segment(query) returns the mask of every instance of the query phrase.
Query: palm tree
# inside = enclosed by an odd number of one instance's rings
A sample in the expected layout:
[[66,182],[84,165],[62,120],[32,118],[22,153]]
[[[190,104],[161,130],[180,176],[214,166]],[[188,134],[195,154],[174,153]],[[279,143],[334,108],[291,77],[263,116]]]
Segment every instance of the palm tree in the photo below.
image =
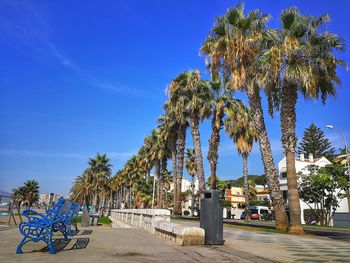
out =
[[13,188],[12,191],[11,197],[13,201],[13,203],[16,207],[18,214],[20,218],[21,223],[22,221],[22,219],[20,211],[20,207],[22,203],[26,201],[26,190],[24,186],[20,186],[22,187]]
[[12,193],[11,195],[12,199],[17,206],[19,206],[26,201],[26,190],[24,186],[15,188],[12,189]]
[[[177,121],[177,115],[169,99],[163,106],[165,113],[160,119],[159,121],[163,123],[165,127],[165,128],[168,132],[168,141],[171,154],[172,168],[173,191],[173,201],[175,200],[174,196],[177,196],[177,166],[178,154],[177,143],[179,138],[178,135],[180,125]],[[175,212],[175,202],[173,202],[174,210]]]
[[243,107],[238,111],[232,107],[227,110],[227,117],[225,120],[225,128],[226,132],[229,136],[234,142],[236,146],[238,153],[242,156],[243,160],[244,191],[245,195],[246,222],[250,220],[249,199],[248,174],[248,158],[253,146],[253,142],[257,140],[257,135],[253,125],[252,114],[248,108]]
[[209,86],[201,79],[200,73],[198,70],[188,71],[182,73],[178,75],[173,84],[172,90],[172,96],[177,99],[180,95],[184,98],[186,105],[185,105],[189,122],[191,129],[192,138],[196,155],[197,156],[196,161],[197,168],[199,181],[199,191],[205,190],[205,177],[204,173],[202,151],[199,128],[199,124],[206,118],[210,116],[211,104],[210,104],[212,95],[210,92]]
[[194,211],[195,197],[194,199],[195,193],[195,176],[197,173],[197,169],[196,156],[194,148],[187,148],[185,155],[185,165],[188,173],[191,177],[192,181],[191,179],[191,213],[192,217],[194,215]]
[[210,99],[212,117],[211,126],[212,130],[210,139],[209,140],[209,146],[207,159],[208,159],[210,166],[211,173],[210,176],[210,189],[216,189],[217,179],[216,172],[217,168],[218,154],[218,150],[220,142],[220,131],[223,125],[223,120],[225,113],[226,107],[239,107],[240,101],[232,98],[232,90],[229,89],[228,85],[229,85],[227,77],[220,78],[221,75],[213,74],[212,80],[205,83],[207,84],[210,90],[211,94],[211,101]]
[[[290,223],[289,232],[302,235],[303,231],[301,224],[301,214],[295,164],[295,158],[296,136],[295,132],[296,126],[296,105],[298,97],[298,91],[301,91],[305,97],[309,97],[316,98],[321,95],[323,103],[328,95],[335,96],[335,85],[340,83],[336,73],[337,64],[344,65],[343,61],[337,59],[333,53],[335,49],[343,49],[343,44],[336,35],[327,32],[320,35],[320,26],[327,22],[329,18],[327,14],[316,18],[309,16],[302,16],[297,8],[288,8],[282,12],[280,16],[281,22],[281,30],[268,30],[265,35],[267,46],[259,61],[264,74],[263,79],[269,91],[270,95],[274,98],[280,98],[281,117],[280,118],[282,133],[282,145],[286,156],[288,195],[288,201],[290,217]],[[279,103],[275,106],[279,107]]]
[[25,202],[26,200],[28,208],[29,210],[32,205],[32,204],[39,201],[39,183],[35,180],[27,180],[24,184]]
[[165,191],[164,192],[164,207],[167,208],[169,207],[169,202],[168,197],[169,191],[171,187],[171,183],[173,182],[173,177],[171,176],[171,172],[167,171],[163,179],[163,187]]
[[265,126],[263,111],[259,91],[259,81],[256,69],[255,62],[261,52],[263,43],[263,34],[266,30],[266,23],[270,16],[261,14],[260,10],[255,10],[246,15],[244,13],[244,6],[240,5],[228,10],[226,14],[217,18],[209,36],[205,41],[201,48],[202,54],[206,55],[209,68],[211,72],[218,74],[221,70],[230,77],[230,86],[235,89],[240,89],[246,91],[248,98],[250,107],[253,113],[254,126],[258,135],[259,144],[272,201],[276,218],[276,229],[286,229],[288,225],[288,219],[285,212],[283,197],[279,186],[278,175],[273,160],[270,143]]
[[187,98],[181,94],[179,86],[179,81],[182,77],[180,73],[179,77],[172,81],[168,88],[169,98],[168,110],[174,113],[171,115],[174,116],[177,123],[178,123],[178,127],[177,156],[178,156],[177,163],[176,190],[175,194],[174,214],[178,215],[182,215],[181,200],[181,189],[183,174],[184,161],[184,157],[186,137],[186,131],[188,124]]
[[112,165],[108,162],[111,161],[107,158],[106,154],[100,155],[98,152],[95,158],[90,158],[88,163],[90,167],[89,168],[93,177],[95,188],[94,198],[93,205],[94,212],[98,212],[98,201],[99,201],[98,197],[99,191],[102,185],[104,185],[106,181],[110,178]]
[[89,213],[88,208],[92,201],[92,198],[94,189],[94,185],[93,176],[90,169],[89,168],[84,171],[82,175],[77,177],[74,182],[70,192],[71,192],[71,197],[74,202],[84,203],[83,210],[82,220],[81,222],[82,226],[89,226]]

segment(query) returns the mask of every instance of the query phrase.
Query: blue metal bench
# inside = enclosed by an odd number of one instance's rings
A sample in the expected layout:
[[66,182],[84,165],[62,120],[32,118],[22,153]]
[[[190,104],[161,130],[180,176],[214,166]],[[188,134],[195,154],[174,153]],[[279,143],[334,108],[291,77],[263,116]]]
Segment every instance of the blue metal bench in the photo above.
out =
[[21,222],[19,225],[19,229],[20,233],[24,236],[21,242],[18,244],[16,254],[22,254],[22,246],[30,241],[37,242],[42,241],[46,243],[49,250],[50,254],[54,254],[54,250],[52,242],[52,236],[53,232],[59,231],[63,234],[65,239],[72,235],[71,226],[73,218],[77,216],[78,210],[79,205],[74,203],[69,200],[65,200],[62,198],[51,208],[47,210],[45,215],[37,212],[33,210],[24,210],[23,215],[29,220],[26,222]]

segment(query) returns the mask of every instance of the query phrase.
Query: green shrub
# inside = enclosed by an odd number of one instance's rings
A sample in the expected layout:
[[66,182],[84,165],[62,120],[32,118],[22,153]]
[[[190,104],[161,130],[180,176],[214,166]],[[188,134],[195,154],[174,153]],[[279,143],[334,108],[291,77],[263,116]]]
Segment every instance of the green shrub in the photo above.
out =
[[232,206],[231,202],[227,200],[223,200],[223,202],[222,203],[224,208],[231,208]]
[[318,223],[320,216],[320,215],[322,211],[322,209],[304,209],[304,220],[306,224],[312,216],[313,217],[315,218]]
[[99,217],[98,223],[103,224],[110,224],[111,222],[111,221],[108,216],[103,216],[105,217]]
[[[109,216],[105,216],[103,217],[99,217],[98,222],[100,224],[110,224],[111,222],[109,218],[107,217]],[[76,223],[81,223],[81,216],[76,216],[74,220],[76,220]]]

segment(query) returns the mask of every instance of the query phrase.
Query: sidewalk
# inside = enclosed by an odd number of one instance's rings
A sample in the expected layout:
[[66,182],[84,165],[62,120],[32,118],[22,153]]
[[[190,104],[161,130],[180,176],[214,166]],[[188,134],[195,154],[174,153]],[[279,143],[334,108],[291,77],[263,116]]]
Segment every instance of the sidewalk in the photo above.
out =
[[78,234],[74,236],[68,241],[64,241],[61,235],[55,236],[54,247],[58,252],[54,255],[50,255],[47,251],[43,251],[46,245],[42,242],[36,243],[30,242],[23,247],[24,254],[20,255],[15,255],[16,247],[21,238],[17,228],[8,229],[0,231],[0,262],[64,262],[75,263],[79,262],[88,263],[115,262],[240,262],[244,263],[249,261],[223,251],[219,250],[214,247],[200,246],[179,246],[172,242],[157,237],[149,233],[139,229],[115,229],[99,226],[100,227],[81,228]]
[[[259,262],[251,256],[259,257],[263,260],[273,262],[350,262],[350,244],[348,241],[336,240],[326,237],[307,235],[296,236],[298,235],[273,233],[269,232],[239,229],[226,226],[224,229],[224,233],[225,245],[220,249],[224,251],[230,251],[236,256],[255,262]],[[199,221],[181,221],[183,224],[195,226],[199,226]]]
[[[121,229],[99,226],[100,227],[81,228],[79,232],[68,241],[64,241],[61,235],[55,236],[54,247],[57,252],[54,256],[44,250],[45,246],[43,242],[36,243],[30,242],[23,247],[24,255],[15,255],[16,247],[21,238],[17,228],[0,228],[0,262],[64,262],[75,263],[79,262],[90,263],[113,262],[240,262],[244,263],[249,262],[265,263],[282,262],[349,262],[350,248],[350,242],[338,241],[327,238],[307,236],[302,236],[236,229],[227,227],[224,228],[225,245],[221,246],[178,246],[173,242],[159,238],[143,230],[130,228],[126,229]],[[196,226],[200,223],[193,221],[182,221],[183,224]]]

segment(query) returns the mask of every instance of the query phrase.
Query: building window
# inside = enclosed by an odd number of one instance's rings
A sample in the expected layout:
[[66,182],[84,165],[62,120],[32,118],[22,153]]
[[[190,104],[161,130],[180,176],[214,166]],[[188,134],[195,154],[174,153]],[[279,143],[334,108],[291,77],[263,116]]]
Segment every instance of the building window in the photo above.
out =
[[281,172],[281,178],[287,178],[287,172]]

